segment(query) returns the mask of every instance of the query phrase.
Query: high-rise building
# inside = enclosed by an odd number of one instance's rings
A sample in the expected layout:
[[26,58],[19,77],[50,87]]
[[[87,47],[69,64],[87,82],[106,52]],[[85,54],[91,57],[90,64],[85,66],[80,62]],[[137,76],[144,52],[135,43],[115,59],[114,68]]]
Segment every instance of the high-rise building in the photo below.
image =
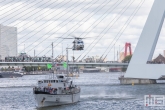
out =
[[6,56],[17,56],[17,29],[16,27],[12,27],[0,25],[0,59],[3,59],[1,60],[5,59]]
[[[122,62],[123,61],[125,57],[125,53],[123,52],[121,52],[119,58],[119,62]],[[127,52],[127,56],[131,54]]]

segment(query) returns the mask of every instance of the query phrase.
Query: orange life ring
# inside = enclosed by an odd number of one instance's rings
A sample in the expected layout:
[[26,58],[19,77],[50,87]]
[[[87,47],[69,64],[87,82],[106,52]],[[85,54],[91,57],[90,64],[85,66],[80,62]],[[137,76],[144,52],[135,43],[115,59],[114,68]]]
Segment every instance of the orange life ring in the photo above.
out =
[[48,83],[49,88],[51,85],[51,83]]

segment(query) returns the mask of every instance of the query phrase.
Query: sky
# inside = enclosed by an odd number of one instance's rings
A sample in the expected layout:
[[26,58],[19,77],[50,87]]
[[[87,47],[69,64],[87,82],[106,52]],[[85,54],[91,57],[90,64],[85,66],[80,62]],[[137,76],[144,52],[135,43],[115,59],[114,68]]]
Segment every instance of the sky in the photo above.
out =
[[[53,41],[54,47],[54,57],[61,54],[66,54],[65,47],[72,47],[73,39],[61,39],[64,38],[69,38],[73,36],[81,37],[87,39],[83,39],[85,46],[83,51],[75,51],[69,50],[69,58],[74,55],[76,59],[81,55],[79,60],[85,56],[107,56],[108,61],[113,61],[115,55],[115,60],[117,60],[117,52],[121,52],[124,51],[124,46],[126,42],[131,43],[132,47],[132,51],[134,51],[142,30],[154,1],[155,0],[41,0],[4,0],[0,2],[0,24],[7,26],[17,27],[18,53],[24,52],[24,48],[27,54],[34,57],[34,49],[37,56],[51,56],[51,44]],[[165,34],[165,26],[163,25],[157,45],[153,57],[154,58],[160,54],[163,54],[163,50],[165,50],[164,42],[165,40],[164,36]]]

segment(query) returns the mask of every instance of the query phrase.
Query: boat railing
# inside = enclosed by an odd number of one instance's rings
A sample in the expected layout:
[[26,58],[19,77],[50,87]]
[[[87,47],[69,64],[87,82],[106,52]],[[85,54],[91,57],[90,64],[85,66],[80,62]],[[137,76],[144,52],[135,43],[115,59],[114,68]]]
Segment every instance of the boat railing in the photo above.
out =
[[79,93],[80,92],[80,88],[78,87],[69,87],[65,89],[62,91],[62,92],[66,94],[73,93]]
[[79,93],[80,92],[80,88],[78,87],[74,87],[76,88],[71,89],[72,93]]
[[57,94],[57,90],[59,90],[57,88],[43,87],[44,88],[38,87],[34,87],[33,90],[34,93],[39,94],[39,93],[46,94]]
[[[33,90],[34,93],[37,94],[57,94],[57,91],[60,90],[60,89],[48,87],[40,88],[42,87],[34,87]],[[62,88],[61,94],[66,94],[75,93],[79,93],[80,92],[80,88],[78,87],[67,87],[63,89]]]

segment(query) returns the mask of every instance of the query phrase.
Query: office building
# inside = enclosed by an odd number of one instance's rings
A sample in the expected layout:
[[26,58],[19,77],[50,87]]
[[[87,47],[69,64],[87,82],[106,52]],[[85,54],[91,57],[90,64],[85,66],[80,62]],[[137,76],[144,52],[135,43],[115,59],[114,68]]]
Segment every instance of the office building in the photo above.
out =
[[4,60],[6,56],[17,56],[17,29],[16,27],[12,27],[0,25],[0,59],[3,60]]

